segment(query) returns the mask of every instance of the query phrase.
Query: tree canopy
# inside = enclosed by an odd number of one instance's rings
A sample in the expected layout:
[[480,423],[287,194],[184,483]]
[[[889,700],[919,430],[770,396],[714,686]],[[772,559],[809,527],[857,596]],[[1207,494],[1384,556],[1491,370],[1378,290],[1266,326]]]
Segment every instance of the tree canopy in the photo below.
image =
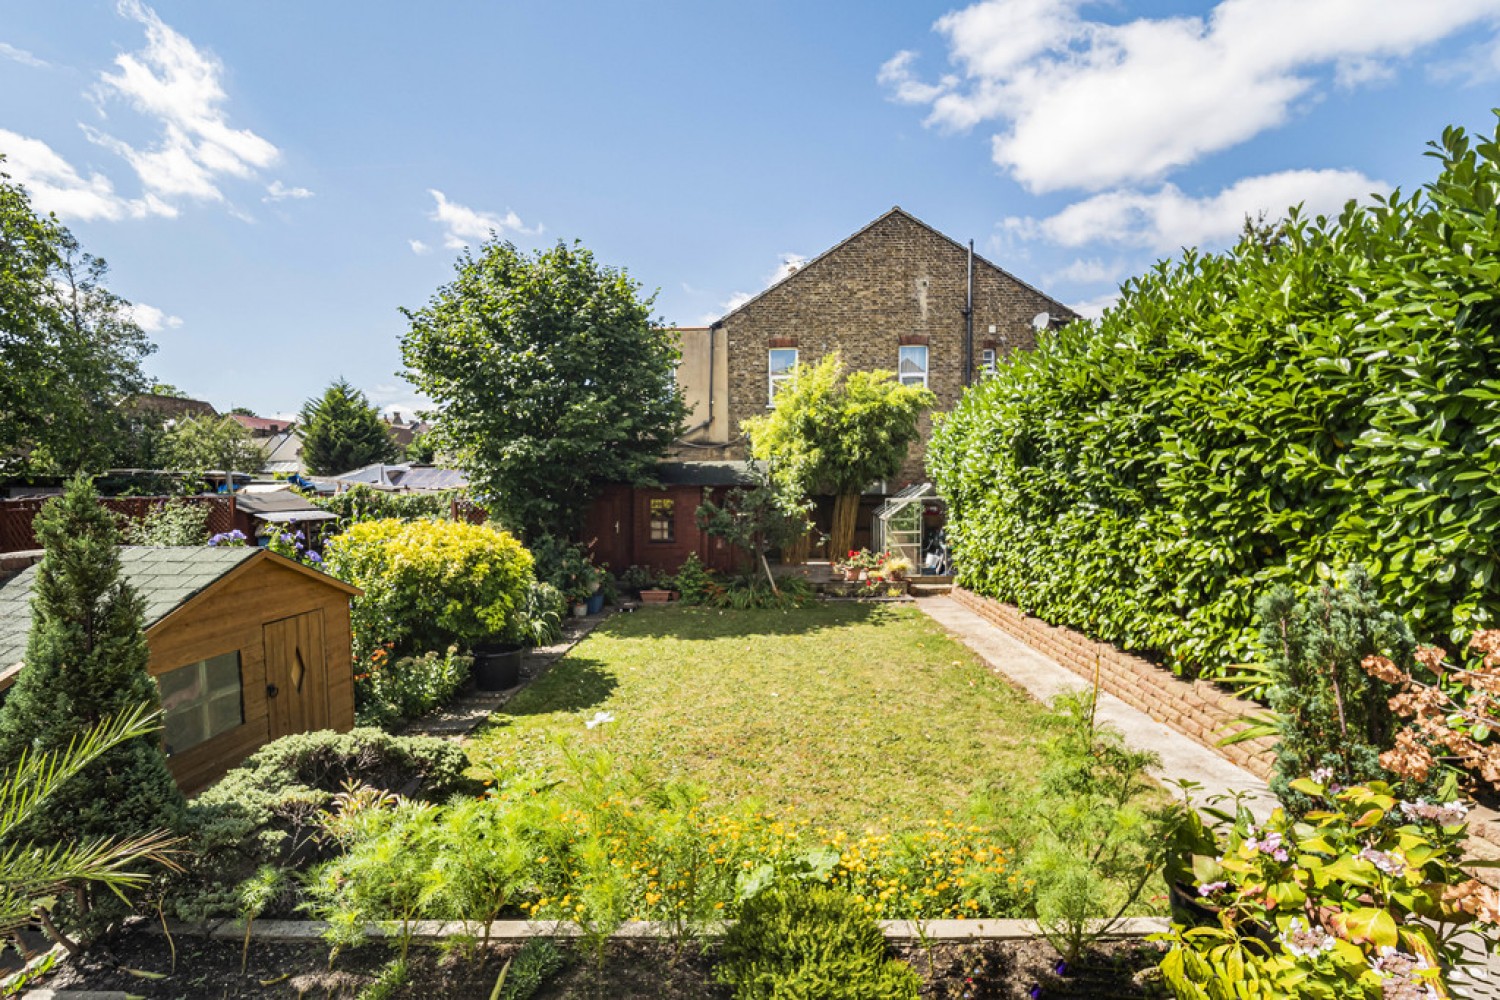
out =
[[149,384],[140,365],[154,348],[130,314],[128,303],[105,288],[106,262],[82,251],[73,235],[54,218],[37,216],[24,189],[0,172],[0,472],[37,472],[97,470],[111,463],[115,451],[128,445],[130,430],[117,405]]
[[649,483],[652,468],[678,433],[686,411],[674,383],[677,348],[669,331],[653,325],[649,314],[655,297],[641,297],[639,286],[622,270],[602,265],[581,244],[562,244],[528,256],[507,242],[492,242],[458,259],[455,278],[420,309],[405,311],[411,325],[401,344],[409,379],[442,409],[436,444],[464,468],[477,495],[502,522],[531,541],[541,534],[569,535],[576,531],[601,485],[612,482]]
[[266,453],[246,428],[229,416],[206,416],[179,420],[167,430],[162,450],[166,463],[176,470],[193,472],[224,471],[256,472],[265,463]]
[[777,393],[775,409],[764,416],[748,419],[740,426],[750,436],[753,456],[768,464],[773,480],[796,495],[835,494],[836,500],[829,550],[837,557],[850,547],[860,493],[872,483],[896,476],[919,432],[918,419],[937,400],[926,387],[902,385],[891,371],[847,371],[838,352],[833,352],[815,364],[796,366],[790,384]]
[[315,475],[335,475],[375,463],[395,461],[397,449],[377,408],[370,404],[364,394],[341,377],[332,383],[320,398],[310,399],[303,405],[300,416],[300,434],[302,442],[302,459],[309,472]]

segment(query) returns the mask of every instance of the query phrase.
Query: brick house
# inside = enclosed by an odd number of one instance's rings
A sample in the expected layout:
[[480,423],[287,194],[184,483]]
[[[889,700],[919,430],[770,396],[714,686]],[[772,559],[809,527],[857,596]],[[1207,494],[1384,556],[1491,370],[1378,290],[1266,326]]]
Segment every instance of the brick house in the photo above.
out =
[[[952,408],[967,386],[1013,351],[1031,349],[1038,329],[1056,328],[1078,317],[1075,312],[897,206],[709,326],[678,329],[683,356],[677,381],[690,408],[688,427],[670,457],[687,463],[740,461],[748,457],[741,422],[772,407],[776,389],[794,363],[813,363],[837,349],[850,369],[896,371],[903,381],[923,383],[937,395],[937,412]],[[895,481],[873,485],[865,507],[873,509],[883,495],[925,480],[923,456],[933,423],[930,414],[921,421],[921,436]],[[868,543],[869,510],[861,513],[855,544]],[[819,515],[826,528],[827,509]]]

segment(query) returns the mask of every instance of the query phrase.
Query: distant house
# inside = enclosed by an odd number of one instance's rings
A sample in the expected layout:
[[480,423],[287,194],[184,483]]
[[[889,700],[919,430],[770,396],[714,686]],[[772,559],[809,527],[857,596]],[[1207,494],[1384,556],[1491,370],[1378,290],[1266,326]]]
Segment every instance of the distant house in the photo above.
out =
[[[164,739],[170,767],[179,785],[190,794],[202,789],[265,743],[288,734],[326,729],[348,731],[354,724],[349,598],[359,591],[339,580],[262,549],[125,547],[121,551],[123,576],[146,601],[146,638],[150,648],[149,672],[158,681],[164,712]],[[32,620],[31,600],[37,569],[33,565],[0,586],[0,691],[7,690],[21,670]]]
[[143,393],[131,397],[122,403],[120,409],[128,413],[152,414],[173,420],[192,418],[216,417],[217,412],[211,404],[204,401],[169,395]]
[[405,417],[398,411],[393,411],[384,417],[388,432],[394,444],[403,452],[416,438],[430,431],[431,424],[415,416]]
[[294,475],[305,471],[301,460],[302,442],[294,420],[275,418],[265,418],[240,414],[229,414],[231,418],[247,430],[266,456],[260,472],[267,474]]

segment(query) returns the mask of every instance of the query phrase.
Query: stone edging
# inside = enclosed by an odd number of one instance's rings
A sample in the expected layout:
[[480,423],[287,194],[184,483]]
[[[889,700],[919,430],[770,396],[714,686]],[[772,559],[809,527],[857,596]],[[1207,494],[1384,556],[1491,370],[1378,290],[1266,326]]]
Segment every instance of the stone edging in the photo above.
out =
[[1235,728],[1232,722],[1242,715],[1264,711],[1263,707],[1236,697],[1207,681],[1185,681],[1142,658],[1122,651],[1108,643],[1092,640],[1070,628],[1048,624],[1011,606],[955,586],[950,595],[954,600],[1021,641],[1051,657],[1066,668],[1092,682],[1097,664],[1102,689],[1264,780],[1272,773],[1274,740],[1265,737],[1225,748],[1216,743]]
[[[916,941],[1018,940],[1039,937],[1037,925],[1028,919],[936,919],[924,922],[889,920],[878,921],[888,941]],[[490,928],[489,940],[499,943],[523,941],[538,937],[564,939],[581,937],[581,929],[571,922],[495,921]],[[252,941],[286,944],[320,941],[329,924],[321,921],[264,920],[253,923]],[[479,939],[484,937],[483,924],[468,922],[415,921],[411,926],[413,941],[435,943],[460,935]],[[683,935],[683,930],[661,922],[633,921],[623,924],[609,936],[615,940],[656,939]],[[1158,917],[1125,918],[1104,938],[1136,938],[1170,930],[1170,920]],[[207,927],[206,937],[238,941],[244,938],[245,925],[240,920],[225,920]],[[367,926],[368,936],[389,938],[402,936],[402,924],[392,921]],[[693,937],[720,938],[728,925],[726,921],[695,931]],[[174,923],[170,932],[186,936],[205,933],[202,925]],[[163,933],[159,924],[146,924],[140,929],[149,933]]]

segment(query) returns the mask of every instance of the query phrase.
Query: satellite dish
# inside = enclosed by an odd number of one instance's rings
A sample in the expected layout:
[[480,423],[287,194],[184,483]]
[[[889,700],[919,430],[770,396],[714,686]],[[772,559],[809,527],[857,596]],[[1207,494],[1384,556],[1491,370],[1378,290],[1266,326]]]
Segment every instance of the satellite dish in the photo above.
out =
[[1049,312],[1043,311],[1035,315],[1032,320],[1032,325],[1034,330],[1039,331],[1045,330],[1050,324],[1051,318]]

